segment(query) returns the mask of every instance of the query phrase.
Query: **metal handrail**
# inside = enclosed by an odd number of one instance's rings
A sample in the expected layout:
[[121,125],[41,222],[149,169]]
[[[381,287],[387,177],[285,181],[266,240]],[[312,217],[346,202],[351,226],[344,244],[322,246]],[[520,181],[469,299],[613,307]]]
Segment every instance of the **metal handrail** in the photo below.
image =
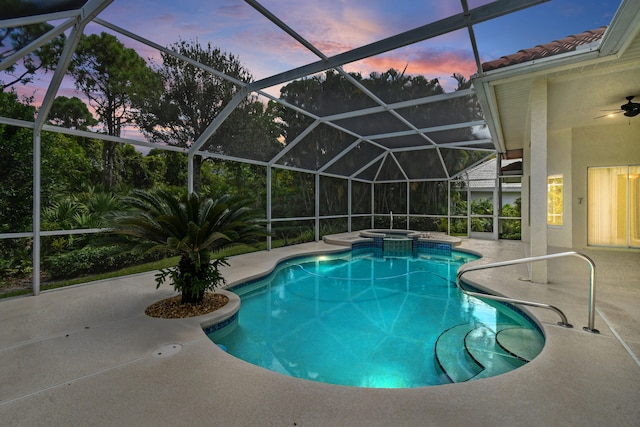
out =
[[566,316],[559,308],[548,304],[522,300],[506,297],[470,291],[463,287],[461,279],[464,274],[468,272],[512,265],[528,263],[569,256],[576,256],[583,259],[588,263],[590,270],[590,282],[588,303],[589,307],[588,316],[588,326],[583,327],[584,330],[593,333],[600,333],[594,328],[595,316],[595,263],[586,255],[573,251],[530,257],[481,265],[465,266],[461,266],[458,270],[456,281],[458,288],[467,295],[495,300],[499,301],[548,309],[555,311],[560,317],[562,321],[557,323],[564,327],[571,328]]

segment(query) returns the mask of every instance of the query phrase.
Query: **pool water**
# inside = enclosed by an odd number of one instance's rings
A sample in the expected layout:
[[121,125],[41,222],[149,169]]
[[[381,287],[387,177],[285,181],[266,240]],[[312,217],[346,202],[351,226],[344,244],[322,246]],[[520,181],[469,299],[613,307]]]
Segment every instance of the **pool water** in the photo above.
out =
[[[241,297],[238,328],[215,342],[225,347],[229,353],[248,362],[285,375],[321,382],[351,386],[383,388],[403,388],[435,385],[496,375],[524,364],[541,350],[543,341],[541,334],[523,314],[504,305],[467,296],[458,290],[454,281],[459,266],[478,257],[454,250],[450,256],[435,254],[401,257],[382,257],[370,252],[348,252],[337,255],[299,258],[282,263],[268,276],[247,286],[233,288]],[[499,344],[501,339],[518,349],[525,348],[526,357],[504,350]]]

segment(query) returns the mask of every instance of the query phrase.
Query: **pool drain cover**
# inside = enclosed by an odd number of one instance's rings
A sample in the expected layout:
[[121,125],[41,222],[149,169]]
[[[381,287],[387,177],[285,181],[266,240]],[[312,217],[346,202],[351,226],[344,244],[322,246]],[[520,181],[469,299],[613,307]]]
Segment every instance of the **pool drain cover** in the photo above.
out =
[[174,355],[178,353],[182,348],[182,345],[178,344],[168,344],[170,345],[166,345],[159,348],[153,352],[154,357],[159,358],[169,357]]

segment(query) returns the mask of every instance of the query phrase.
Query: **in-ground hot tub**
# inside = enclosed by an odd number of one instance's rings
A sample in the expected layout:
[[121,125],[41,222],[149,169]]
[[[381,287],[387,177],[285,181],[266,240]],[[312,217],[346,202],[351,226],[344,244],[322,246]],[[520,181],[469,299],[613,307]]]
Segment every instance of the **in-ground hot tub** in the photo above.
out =
[[390,229],[386,230],[382,229],[372,229],[370,230],[364,230],[359,233],[361,237],[381,238],[396,239],[410,239],[414,237],[420,237],[421,233],[411,230],[396,230]]
[[359,234],[361,238],[372,239],[374,245],[383,251],[384,255],[393,256],[405,256],[415,252],[421,248],[426,248],[450,251],[453,247],[461,245],[461,239],[438,232],[420,232],[412,230],[380,229],[361,230]]
[[412,254],[414,249],[414,240],[416,240],[420,237],[420,233],[409,230],[393,230],[366,230],[360,232],[360,237],[373,238],[374,243],[382,249],[384,255],[389,256],[407,256]]
[[360,237],[368,238],[397,239],[417,239],[421,241],[425,241],[441,243],[447,243],[453,246],[459,246],[461,243],[461,238],[453,237],[441,232],[421,232],[413,230],[387,229],[370,229],[366,230],[360,231]]

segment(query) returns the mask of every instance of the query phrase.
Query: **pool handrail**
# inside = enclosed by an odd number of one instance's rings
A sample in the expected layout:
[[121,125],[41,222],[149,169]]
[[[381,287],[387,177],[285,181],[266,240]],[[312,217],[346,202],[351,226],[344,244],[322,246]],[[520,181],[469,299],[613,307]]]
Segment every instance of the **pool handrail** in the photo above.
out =
[[489,294],[470,291],[466,289],[462,286],[462,276],[467,272],[534,262],[569,256],[575,256],[584,260],[588,263],[590,270],[590,282],[588,302],[589,307],[588,318],[588,326],[583,327],[583,330],[593,333],[600,333],[594,328],[595,306],[595,263],[586,255],[573,251],[523,258],[486,264],[466,266],[464,265],[459,268],[456,277],[456,284],[461,291],[467,295],[499,301],[548,309],[555,311],[560,317],[562,321],[557,323],[561,326],[569,328],[574,327],[568,321],[566,315],[558,308],[549,304],[523,300]]

